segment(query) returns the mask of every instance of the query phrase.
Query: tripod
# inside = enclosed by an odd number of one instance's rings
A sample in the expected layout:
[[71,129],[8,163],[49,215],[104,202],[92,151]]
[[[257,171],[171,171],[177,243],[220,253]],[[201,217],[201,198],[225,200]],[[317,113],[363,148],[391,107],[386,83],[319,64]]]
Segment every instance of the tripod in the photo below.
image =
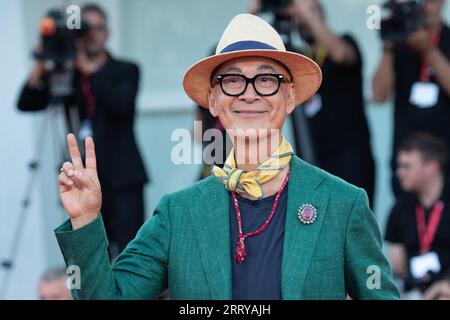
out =
[[61,100],[55,99],[47,108],[46,113],[42,121],[37,138],[36,148],[33,159],[29,163],[30,174],[27,181],[21,206],[21,210],[14,230],[13,237],[8,253],[8,257],[1,261],[1,267],[6,271],[4,275],[3,282],[0,288],[0,300],[5,299],[6,295],[8,291],[11,278],[10,274],[14,267],[25,228],[25,224],[27,219],[27,215],[31,202],[31,196],[33,188],[37,181],[38,171],[41,166],[40,162],[42,150],[46,140],[47,129],[50,128],[53,148],[55,155],[54,159],[67,159],[68,154],[64,143],[59,139],[62,135],[58,131],[57,125],[58,121],[61,117],[61,113],[64,113],[64,106]]

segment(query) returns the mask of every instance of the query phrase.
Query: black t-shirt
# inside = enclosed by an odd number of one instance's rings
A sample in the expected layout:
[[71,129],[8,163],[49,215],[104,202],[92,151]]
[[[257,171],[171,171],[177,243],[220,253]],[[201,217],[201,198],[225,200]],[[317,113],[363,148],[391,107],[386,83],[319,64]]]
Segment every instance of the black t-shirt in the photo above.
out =
[[[422,57],[405,44],[401,44],[394,50],[395,58],[395,69],[396,79],[395,92],[394,131],[394,145],[393,160],[395,160],[396,151],[399,145],[406,135],[413,132],[420,131],[428,132],[444,139],[450,147],[450,98],[441,88],[437,104],[433,107],[427,108],[418,108],[409,101],[413,84],[420,81],[422,62]],[[450,31],[449,27],[445,25],[442,30],[439,44],[438,46],[443,54],[450,60]],[[432,74],[429,81],[439,85]]]
[[321,98],[322,106],[318,112],[313,115],[309,115],[311,132],[315,143],[316,151],[319,157],[326,157],[330,153],[349,148],[367,148],[370,144],[370,136],[367,122],[364,111],[362,68],[362,57],[356,42],[350,35],[345,35],[341,38],[352,46],[357,54],[357,61],[352,65],[339,65],[335,63],[328,57],[326,57],[322,66],[323,80],[320,88],[318,92]]
[[[260,234],[250,237],[245,240],[247,255],[242,263],[238,264],[235,259],[236,247],[238,236],[238,228],[236,211],[231,197],[230,208],[231,250],[232,266],[232,296],[234,300],[281,300],[281,269],[286,217],[288,186],[286,185],[280,196],[277,207],[271,222]],[[270,215],[276,194],[259,200],[252,200],[237,196],[241,215],[242,230],[243,234],[256,231],[264,224]]]
[[[415,256],[420,255],[419,242],[416,219],[416,207],[419,203],[417,196],[407,195],[397,202],[391,211],[386,228],[385,240],[391,243],[404,245],[407,253],[408,261]],[[444,193],[445,195],[440,198],[444,203],[444,207],[440,222],[433,242],[432,242],[430,251],[436,252],[439,258],[441,266],[441,272],[432,277],[432,281],[436,280],[447,274],[450,270],[450,203],[448,193]],[[425,208],[425,215],[427,227],[432,208]],[[412,279],[411,275],[408,276]]]

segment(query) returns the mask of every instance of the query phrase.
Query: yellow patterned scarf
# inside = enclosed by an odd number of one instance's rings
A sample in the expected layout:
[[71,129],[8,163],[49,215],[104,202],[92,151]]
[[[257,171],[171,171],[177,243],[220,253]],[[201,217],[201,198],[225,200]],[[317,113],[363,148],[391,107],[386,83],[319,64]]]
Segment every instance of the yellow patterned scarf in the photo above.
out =
[[291,145],[282,137],[281,143],[277,150],[273,153],[269,159],[250,172],[246,172],[236,167],[234,148],[231,151],[225,162],[223,169],[215,165],[211,167],[211,174],[215,176],[229,191],[234,191],[238,193],[242,193],[246,192],[253,197],[259,199],[263,197],[261,185],[272,179],[282,171],[289,163],[294,153]]

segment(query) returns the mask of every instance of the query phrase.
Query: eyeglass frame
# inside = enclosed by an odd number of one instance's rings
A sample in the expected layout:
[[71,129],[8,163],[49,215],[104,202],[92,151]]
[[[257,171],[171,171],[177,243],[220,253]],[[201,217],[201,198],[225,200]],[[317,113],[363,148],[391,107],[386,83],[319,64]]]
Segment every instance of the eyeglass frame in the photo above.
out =
[[[248,84],[251,83],[255,92],[260,96],[264,96],[264,97],[276,95],[279,91],[282,82],[291,83],[292,81],[287,79],[283,74],[264,73],[255,75],[254,77],[250,78],[242,74],[233,74],[219,74],[213,79],[219,83],[222,91],[225,95],[230,96],[236,97],[241,95],[245,93],[248,87]],[[262,76],[274,76],[278,79],[278,84],[277,88],[273,93],[269,94],[262,94],[256,89],[255,82],[257,78]],[[238,94],[230,94],[225,91],[223,87],[223,79],[228,76],[238,76],[243,78],[246,82],[245,86],[242,92]]]

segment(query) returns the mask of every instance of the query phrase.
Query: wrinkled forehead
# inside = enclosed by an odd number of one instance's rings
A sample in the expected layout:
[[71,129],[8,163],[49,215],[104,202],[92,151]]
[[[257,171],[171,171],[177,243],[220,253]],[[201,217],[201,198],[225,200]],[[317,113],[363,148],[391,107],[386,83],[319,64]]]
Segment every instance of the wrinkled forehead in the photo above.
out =
[[214,74],[229,73],[233,73],[252,74],[268,72],[269,73],[273,73],[290,74],[288,69],[281,63],[275,60],[269,58],[259,57],[240,57],[228,61],[222,64],[215,70]]

